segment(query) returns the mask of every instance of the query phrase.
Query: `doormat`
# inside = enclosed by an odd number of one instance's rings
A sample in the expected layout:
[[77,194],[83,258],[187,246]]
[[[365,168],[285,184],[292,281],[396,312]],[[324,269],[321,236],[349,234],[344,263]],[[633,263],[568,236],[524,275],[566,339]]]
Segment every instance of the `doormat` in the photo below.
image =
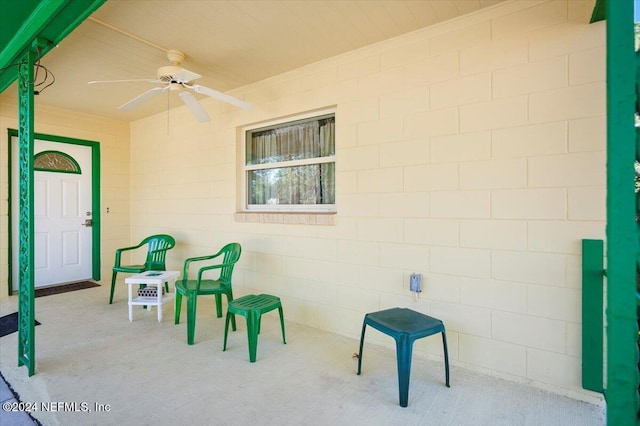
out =
[[[0,337],[2,337],[15,332],[18,331],[18,312],[16,312],[11,314],[0,317]],[[40,325],[40,323],[36,320],[34,325]]]
[[35,289],[35,298],[40,297],[63,293],[73,291],[85,289],[95,287],[99,287],[100,285],[94,282],[90,281],[81,281],[83,282],[72,283],[63,285],[47,287],[43,288]]

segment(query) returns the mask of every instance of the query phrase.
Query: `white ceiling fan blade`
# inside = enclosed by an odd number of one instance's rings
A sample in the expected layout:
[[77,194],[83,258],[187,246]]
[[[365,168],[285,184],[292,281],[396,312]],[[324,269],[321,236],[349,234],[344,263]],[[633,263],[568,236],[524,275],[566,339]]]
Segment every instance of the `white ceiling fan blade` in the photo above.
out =
[[111,83],[132,82],[143,82],[158,83],[162,83],[162,81],[155,79],[126,79],[124,80],[115,80],[93,81],[89,81],[88,84],[94,84]]
[[198,74],[187,70],[186,69],[182,69],[177,73],[175,74],[174,79],[174,80],[178,82],[185,83],[201,78],[201,75]]
[[151,99],[155,97],[164,91],[168,90],[170,86],[168,85],[165,87],[156,87],[145,92],[133,99],[119,107],[118,109],[125,110],[129,110],[133,109],[144,102]]
[[190,86],[186,86],[193,89],[196,93],[202,94],[218,99],[233,105],[247,110],[251,108],[251,104],[247,102],[243,101],[231,96],[207,87],[202,86],[198,85],[194,85]]
[[199,122],[205,122],[210,121],[210,118],[206,111],[198,101],[191,93],[185,91],[181,91],[179,95],[183,101],[188,107],[192,113]]

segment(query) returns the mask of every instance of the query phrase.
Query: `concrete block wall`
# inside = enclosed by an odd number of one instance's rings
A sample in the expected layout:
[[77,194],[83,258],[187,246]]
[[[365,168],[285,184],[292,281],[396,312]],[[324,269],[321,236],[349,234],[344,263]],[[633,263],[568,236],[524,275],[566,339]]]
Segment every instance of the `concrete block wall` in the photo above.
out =
[[[133,240],[159,228],[176,236],[178,245],[168,262],[179,268],[183,257],[213,252],[230,240],[240,241],[244,251],[235,275],[236,294],[264,292],[281,296],[287,319],[358,339],[364,313],[396,306],[408,307],[441,318],[447,326],[452,363],[585,399],[598,398],[580,388],[580,239],[605,237],[605,23],[587,24],[593,1],[550,0],[507,3],[298,69],[234,91],[234,95],[253,103],[252,111],[239,111],[210,99],[202,102],[214,118],[207,124],[198,124],[183,107],[164,113],[131,124],[131,231]],[[244,126],[330,107],[336,110],[337,213],[332,225],[287,224],[279,215],[263,215],[254,222],[236,214],[241,204],[241,134]],[[441,358],[440,339],[424,339],[416,344],[415,351]],[[424,291],[417,300],[409,290],[408,277],[414,271],[424,274]],[[370,332],[369,340],[392,347],[389,337]]]

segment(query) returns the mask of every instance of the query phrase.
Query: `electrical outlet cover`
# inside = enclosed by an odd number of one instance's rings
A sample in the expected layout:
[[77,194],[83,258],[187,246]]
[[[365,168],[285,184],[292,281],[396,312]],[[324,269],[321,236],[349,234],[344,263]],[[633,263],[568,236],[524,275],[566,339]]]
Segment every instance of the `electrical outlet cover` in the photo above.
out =
[[422,275],[420,274],[412,273],[410,277],[410,291],[415,292],[420,292],[422,291],[421,287],[421,283]]

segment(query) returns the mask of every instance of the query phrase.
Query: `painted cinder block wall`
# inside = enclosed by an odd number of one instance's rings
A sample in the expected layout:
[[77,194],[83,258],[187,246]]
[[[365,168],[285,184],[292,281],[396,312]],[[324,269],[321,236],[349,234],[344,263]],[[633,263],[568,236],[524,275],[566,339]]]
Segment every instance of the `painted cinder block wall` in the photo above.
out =
[[[211,123],[199,124],[181,108],[131,123],[131,211],[132,241],[157,230],[172,233],[179,240],[169,266],[179,268],[184,257],[211,253],[230,240],[240,241],[244,249],[234,280],[237,294],[265,292],[282,297],[287,319],[358,339],[364,313],[395,306],[405,306],[441,318],[447,326],[452,363],[535,385],[579,398],[595,397],[581,389],[580,239],[605,237],[605,23],[587,24],[594,2],[554,0],[508,3],[320,62],[237,90],[233,94],[253,103],[251,112],[240,111],[211,100],[202,101],[213,117]],[[290,224],[298,219],[283,215],[237,215],[241,201],[241,127],[327,107],[336,107],[337,214],[332,225]],[[414,351],[440,358],[442,344],[435,338],[417,342]],[[411,272],[424,273],[424,291],[417,301],[407,287]],[[371,340],[392,347],[388,337],[371,332]]]

